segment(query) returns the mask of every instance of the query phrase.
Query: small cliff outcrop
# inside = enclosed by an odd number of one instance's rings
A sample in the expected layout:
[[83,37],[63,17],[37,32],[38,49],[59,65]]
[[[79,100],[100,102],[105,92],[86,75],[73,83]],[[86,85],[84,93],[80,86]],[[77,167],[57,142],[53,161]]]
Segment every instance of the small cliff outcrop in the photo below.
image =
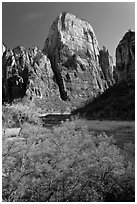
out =
[[3,45],[2,52],[2,71],[3,93],[2,91],[3,97],[3,101],[9,101],[11,102],[12,100],[25,97],[29,99],[29,100],[33,100],[37,99],[42,100],[46,98],[54,96],[54,94],[59,95],[58,87],[54,81],[53,80],[54,74],[51,67],[50,60],[39,50],[35,47],[31,49],[26,49],[23,47],[19,46],[13,49],[14,50],[6,49],[8,48],[4,45]]
[[107,82],[109,86],[109,87],[113,85],[115,82],[113,75],[113,68],[114,66],[112,57],[109,55],[109,51],[103,46],[103,49],[99,50],[99,63],[102,69],[102,71],[104,75],[105,79]]
[[[98,42],[95,34],[93,29],[89,23],[85,20],[81,20],[74,15],[69,13],[63,12],[56,18],[51,27],[43,49],[43,53],[47,55],[51,62],[51,65],[56,78],[56,81],[59,87],[61,98],[64,100],[68,100],[77,101],[82,100],[86,101],[89,97],[90,98],[96,97],[99,93],[102,93],[106,89],[112,84],[111,80],[112,76],[108,80],[108,74],[105,75],[105,66],[100,66],[99,61],[99,55],[100,55]],[[108,63],[106,69],[108,71]]]
[[128,31],[124,36],[122,39],[119,43],[116,49],[116,70],[118,77],[118,81],[120,81],[127,80],[131,78],[134,79],[135,75],[135,32],[131,31]]

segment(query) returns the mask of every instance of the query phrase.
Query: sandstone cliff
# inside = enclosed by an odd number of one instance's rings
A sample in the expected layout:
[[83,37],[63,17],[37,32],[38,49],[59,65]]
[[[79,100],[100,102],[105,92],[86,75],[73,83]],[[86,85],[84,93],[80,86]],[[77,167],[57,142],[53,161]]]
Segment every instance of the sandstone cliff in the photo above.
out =
[[46,98],[54,96],[55,94],[59,96],[58,86],[56,84],[53,80],[53,76],[54,76],[53,72],[51,68],[50,60],[39,50],[35,47],[31,49],[26,49],[23,47],[19,46],[12,50],[7,49],[5,45],[3,45],[2,52],[3,52],[2,61],[2,69],[3,91],[3,101],[11,101],[16,98],[21,98],[25,96],[30,100],[34,100],[37,99],[42,100]]
[[[104,76],[105,70],[103,66],[104,72],[99,64],[99,47],[97,39],[93,29],[87,21],[81,20],[75,16],[71,14],[63,12],[56,19],[53,23],[51,27],[43,49],[43,53],[47,55],[51,62],[51,65],[56,78],[56,81],[59,87],[61,98],[64,100],[70,100],[75,101],[82,100],[86,101],[89,98],[95,97],[98,93],[102,93],[105,89],[109,87],[111,79],[109,80]],[[108,70],[108,63],[107,68]]]
[[124,36],[123,38],[118,45],[116,49],[116,71],[118,75],[118,81],[126,80],[131,78],[134,79],[135,75],[135,32],[131,31],[128,31]]

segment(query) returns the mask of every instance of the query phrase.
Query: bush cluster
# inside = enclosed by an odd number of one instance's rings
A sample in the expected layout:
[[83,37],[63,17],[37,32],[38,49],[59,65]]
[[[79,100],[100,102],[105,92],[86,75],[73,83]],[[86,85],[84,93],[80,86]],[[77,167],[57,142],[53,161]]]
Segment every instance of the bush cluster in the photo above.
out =
[[14,128],[23,126],[22,125],[22,124],[27,122],[28,123],[36,125],[40,125],[41,123],[41,122],[38,116],[38,112],[34,106],[32,105],[25,105],[21,103],[16,103],[18,104],[8,105],[3,106],[3,111],[2,109],[3,115],[2,114],[3,120],[3,127]]
[[[58,127],[48,129],[32,125],[33,124],[24,123],[21,134],[16,138],[9,139],[3,136],[3,201],[10,202],[44,202],[48,201],[57,202],[82,202],[113,201],[118,202],[123,201],[134,201],[134,162],[129,160],[126,154],[121,154],[121,152],[114,144],[112,137],[108,137],[105,133],[95,136],[94,132],[89,132],[86,126],[81,127],[80,124],[76,123],[73,121],[68,121],[63,123]],[[128,145],[125,148],[129,150]]]

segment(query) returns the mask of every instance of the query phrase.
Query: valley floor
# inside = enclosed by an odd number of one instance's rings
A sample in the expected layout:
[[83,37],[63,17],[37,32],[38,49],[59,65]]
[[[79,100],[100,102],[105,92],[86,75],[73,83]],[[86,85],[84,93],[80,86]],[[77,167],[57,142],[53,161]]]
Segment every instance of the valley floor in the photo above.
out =
[[[92,131],[96,134],[100,134],[103,132],[104,132],[109,136],[114,136],[115,141],[117,146],[122,148],[123,147],[125,143],[135,143],[135,122],[133,121],[118,121],[100,120],[95,120],[77,119],[79,120],[75,120],[75,123],[81,124],[81,126],[87,126],[90,132],[92,132]],[[69,120],[71,116],[67,114],[50,114],[43,117],[41,117],[44,123],[44,127],[47,128],[52,128],[53,126],[60,125],[60,123],[68,119]],[[17,136],[21,128],[6,128],[3,132],[6,136],[11,137]]]
[[[135,122],[133,121],[119,121],[101,120],[92,120],[80,119],[76,122],[80,123],[81,121],[81,126],[86,125],[90,131],[94,131],[96,134],[104,132],[108,134],[107,135],[111,136],[114,135],[114,139],[116,140],[116,144],[120,147],[123,147],[124,144],[130,142],[134,144],[135,142]],[[43,116],[44,126],[47,127],[52,127],[53,125],[57,125],[62,121],[67,119],[68,117],[68,120],[70,116],[66,114],[67,115],[54,115],[50,114],[44,117]]]

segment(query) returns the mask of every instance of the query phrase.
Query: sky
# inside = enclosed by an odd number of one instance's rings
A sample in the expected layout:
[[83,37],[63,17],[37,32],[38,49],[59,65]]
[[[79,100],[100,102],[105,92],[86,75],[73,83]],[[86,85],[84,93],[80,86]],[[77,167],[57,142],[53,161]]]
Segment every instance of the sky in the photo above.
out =
[[104,45],[108,49],[110,54],[115,62],[115,50],[119,42],[128,30],[128,29],[135,30],[135,2],[40,2],[2,2],[2,40],[5,45],[9,48],[13,48],[19,45],[26,47],[31,47],[36,46],[42,49],[52,23],[61,12],[65,11],[73,14],[77,16],[78,18],[87,20],[93,28],[101,49]]

